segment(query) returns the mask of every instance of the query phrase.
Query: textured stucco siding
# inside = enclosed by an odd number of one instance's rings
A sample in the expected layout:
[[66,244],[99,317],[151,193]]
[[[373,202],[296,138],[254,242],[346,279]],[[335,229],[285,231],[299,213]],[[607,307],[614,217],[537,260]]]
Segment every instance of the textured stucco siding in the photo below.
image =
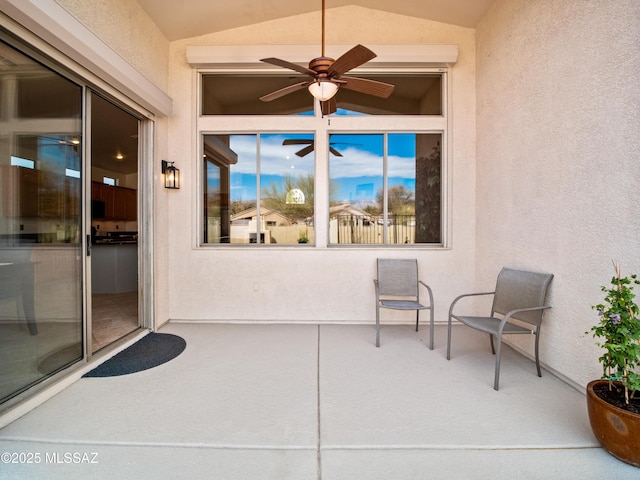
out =
[[167,91],[169,64],[168,58],[169,42],[156,25],[136,1],[126,0],[105,0],[99,1],[89,0],[56,0],[56,2],[92,31],[141,73],[163,90]]
[[[452,70],[453,96],[453,140],[449,174],[453,179],[451,228],[453,232],[452,248],[448,250],[352,248],[239,248],[193,249],[199,215],[196,209],[196,163],[187,161],[180,162],[185,186],[172,196],[168,212],[171,219],[170,246],[170,319],[252,321],[306,321],[375,322],[373,282],[376,256],[418,257],[423,278],[433,286],[436,302],[436,319],[445,320],[449,303],[458,291],[469,289],[474,279],[475,247],[474,174],[475,108],[474,77],[475,63],[475,38],[473,30],[359,7],[350,6],[327,10],[327,44],[458,44],[460,57]],[[198,146],[195,134],[196,75],[186,61],[186,45],[273,45],[273,55],[278,56],[278,45],[299,44],[320,45],[320,13],[316,12],[171,43],[171,73],[170,90],[175,107],[170,123],[169,151],[172,158],[196,159]],[[385,311],[385,321],[410,321],[411,313]],[[243,120],[243,131],[254,131],[261,124],[248,117]],[[213,130],[227,131],[229,123],[222,118]],[[318,223],[316,229],[327,229],[326,225]],[[328,208],[320,202],[316,209]]]
[[[477,28],[477,259],[478,284],[490,285],[502,264],[555,273],[550,299],[553,309],[547,316],[541,338],[541,360],[581,386],[602,373],[596,359],[600,354],[590,335],[584,335],[596,318],[590,307],[602,300],[599,286],[608,283],[613,274],[612,258],[621,261],[625,274],[640,270],[640,219],[637,199],[640,183],[640,3],[635,0],[588,1],[582,0],[497,0]],[[528,353],[533,353],[533,338],[519,338],[514,344]]]

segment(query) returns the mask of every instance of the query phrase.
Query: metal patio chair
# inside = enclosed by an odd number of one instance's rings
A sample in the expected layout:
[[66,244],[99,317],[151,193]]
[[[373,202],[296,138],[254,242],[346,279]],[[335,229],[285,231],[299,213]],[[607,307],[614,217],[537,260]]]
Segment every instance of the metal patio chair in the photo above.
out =
[[[430,309],[430,341],[429,348],[433,350],[434,336],[434,314],[432,289],[425,283],[418,279],[418,267],[416,259],[377,259],[377,279],[374,278],[376,310],[376,347],[380,347],[380,308],[400,310],[416,310],[416,331],[418,331],[420,310]],[[419,291],[420,285],[426,289],[429,297],[429,305],[424,305],[420,302]]]
[[[552,307],[545,304],[548,288],[553,278],[552,274],[532,272],[507,268],[503,268],[498,276],[495,291],[465,294],[456,297],[449,308],[448,325],[447,359],[450,360],[452,319],[455,319],[472,328],[489,334],[492,352],[496,355],[495,366],[494,389],[499,390],[500,357],[501,353],[502,335],[507,334],[535,334],[535,360],[538,376],[542,376],[539,361],[539,347],[540,327],[544,311]],[[493,295],[493,303],[489,317],[461,315],[453,313],[454,308],[462,298],[480,295]],[[497,337],[497,350],[494,346],[494,336]]]

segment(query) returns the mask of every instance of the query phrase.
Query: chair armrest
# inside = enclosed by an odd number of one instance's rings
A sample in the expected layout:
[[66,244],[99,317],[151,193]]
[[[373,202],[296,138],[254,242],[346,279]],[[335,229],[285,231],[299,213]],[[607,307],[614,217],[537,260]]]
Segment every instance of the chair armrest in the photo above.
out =
[[490,292],[481,292],[464,294],[460,295],[454,299],[450,306],[448,319],[450,323],[451,322],[453,309],[456,304],[462,299],[467,297],[476,296],[491,295],[495,294],[495,290]]
[[375,293],[376,301],[378,300],[379,296],[379,284],[377,279],[373,279],[374,284],[375,288]]
[[[515,309],[510,311],[505,314],[498,327],[498,331],[501,332],[505,325],[511,317],[516,315],[516,314],[529,311],[542,310],[550,309],[552,307],[548,305],[542,305],[544,306],[531,307],[527,308]],[[539,326],[537,324],[536,328]]]
[[426,283],[421,280],[418,280],[418,283],[424,286],[427,290],[429,297],[430,302],[429,304],[430,308],[433,308],[433,297],[432,290]]

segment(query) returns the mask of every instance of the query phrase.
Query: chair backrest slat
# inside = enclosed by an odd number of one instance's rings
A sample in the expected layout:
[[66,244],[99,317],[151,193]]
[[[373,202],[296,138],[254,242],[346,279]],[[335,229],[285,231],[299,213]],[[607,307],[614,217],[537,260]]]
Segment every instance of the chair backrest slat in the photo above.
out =
[[416,259],[377,259],[377,274],[379,289],[379,294],[383,296],[408,296],[417,297],[418,293],[418,268]]
[[[492,312],[501,314],[505,314],[514,309],[536,307],[545,305],[548,289],[554,274],[541,273],[505,268],[503,268],[499,275],[497,280],[496,289],[493,303]],[[534,325],[539,323],[543,314],[544,310],[537,310],[529,312],[523,312],[513,317],[520,320]]]

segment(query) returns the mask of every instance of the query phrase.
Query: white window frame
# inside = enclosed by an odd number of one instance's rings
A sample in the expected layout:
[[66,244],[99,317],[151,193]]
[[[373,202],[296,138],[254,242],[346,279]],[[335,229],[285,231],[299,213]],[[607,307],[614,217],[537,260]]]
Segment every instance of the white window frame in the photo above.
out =
[[[315,248],[396,248],[449,249],[451,244],[451,144],[452,78],[450,66],[424,66],[426,62],[411,65],[388,62],[354,69],[354,75],[390,73],[396,74],[437,73],[443,74],[443,115],[353,116],[322,116],[315,101],[315,116],[265,115],[201,115],[202,75],[214,73],[238,74],[245,73],[282,74],[282,69],[258,67],[255,63],[248,63],[242,66],[221,62],[219,66],[212,66],[202,55],[194,61],[193,50],[187,50],[188,59],[192,66],[200,68],[193,68],[193,84],[199,94],[195,96],[193,108],[196,118],[196,150],[199,162],[203,154],[202,137],[206,135],[264,132],[275,133],[305,133],[312,132],[315,136],[315,153],[316,157],[315,172]],[[438,133],[442,135],[442,166],[441,181],[442,189],[441,224],[441,244],[385,245],[338,245],[329,243],[329,135],[333,133],[384,133]],[[204,227],[201,214],[204,209],[202,168],[194,168],[196,177],[193,202],[197,207],[194,212],[193,248],[234,248],[233,245],[201,244]],[[403,45],[394,47],[402,50]]]

